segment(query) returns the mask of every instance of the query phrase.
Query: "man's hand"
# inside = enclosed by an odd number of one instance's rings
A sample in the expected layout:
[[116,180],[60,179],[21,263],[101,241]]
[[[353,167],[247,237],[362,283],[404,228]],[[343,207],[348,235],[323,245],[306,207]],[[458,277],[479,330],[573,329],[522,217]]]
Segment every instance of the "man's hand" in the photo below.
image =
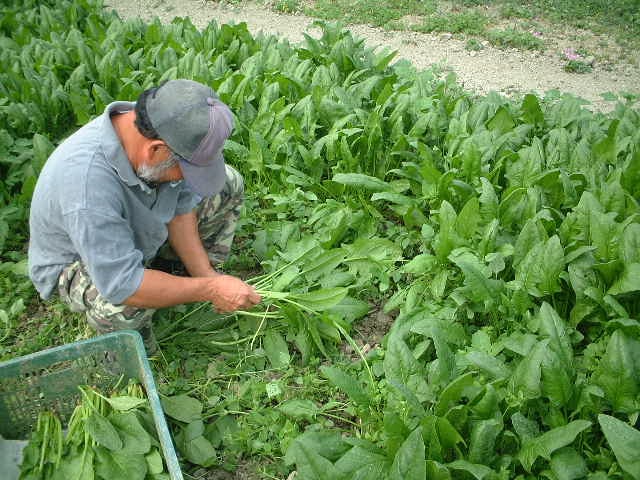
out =
[[209,299],[213,304],[218,312],[223,313],[252,308],[261,301],[260,295],[256,293],[255,288],[236,277],[228,275],[220,274],[208,278],[208,284],[210,292]]

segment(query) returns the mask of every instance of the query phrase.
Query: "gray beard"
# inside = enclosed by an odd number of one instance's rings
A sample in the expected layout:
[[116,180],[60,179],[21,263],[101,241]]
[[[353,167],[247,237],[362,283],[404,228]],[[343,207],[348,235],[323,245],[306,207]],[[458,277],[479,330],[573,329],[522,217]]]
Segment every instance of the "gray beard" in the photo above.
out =
[[177,164],[177,161],[172,157],[159,164],[150,166],[146,164],[141,164],[136,171],[137,176],[142,180],[148,183],[155,183],[160,181],[165,172]]

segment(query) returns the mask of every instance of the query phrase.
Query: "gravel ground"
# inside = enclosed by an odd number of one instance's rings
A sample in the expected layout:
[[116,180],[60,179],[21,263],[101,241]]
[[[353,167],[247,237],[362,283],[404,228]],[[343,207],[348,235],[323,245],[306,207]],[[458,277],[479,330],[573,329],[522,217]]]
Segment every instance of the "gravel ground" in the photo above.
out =
[[[603,101],[601,94],[607,92],[628,92],[640,94],[640,71],[637,52],[629,57],[636,63],[595,64],[592,72],[584,74],[568,73],[563,70],[563,64],[559,54],[566,45],[570,45],[568,38],[575,38],[576,32],[565,32],[564,36],[550,40],[553,46],[545,52],[518,51],[514,49],[504,50],[488,46],[477,52],[465,50],[465,41],[448,34],[428,34],[413,32],[392,32],[364,25],[350,25],[350,29],[356,36],[364,38],[369,47],[387,47],[398,52],[398,58],[408,59],[419,68],[428,68],[435,63],[455,72],[460,83],[468,89],[483,94],[493,90],[508,95],[518,92],[535,92],[539,94],[555,89],[579,96],[591,102],[595,110],[609,110],[613,104]],[[262,5],[250,2],[236,5],[196,0],[106,0],[106,8],[115,9],[122,18],[140,17],[148,20],[157,15],[163,22],[169,22],[175,17],[189,17],[196,26],[203,27],[212,20],[221,23],[234,23],[245,22],[253,33],[262,32],[283,36],[293,43],[303,41],[303,32],[317,37],[319,31],[311,26],[313,19],[303,15],[278,14]]]

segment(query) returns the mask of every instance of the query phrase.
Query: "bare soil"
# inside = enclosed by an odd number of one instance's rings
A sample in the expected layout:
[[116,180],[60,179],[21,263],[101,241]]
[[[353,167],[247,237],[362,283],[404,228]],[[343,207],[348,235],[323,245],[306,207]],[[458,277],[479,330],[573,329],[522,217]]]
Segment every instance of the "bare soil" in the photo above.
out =
[[[603,99],[601,95],[607,92],[640,94],[640,52],[626,50],[608,37],[566,27],[543,28],[542,37],[546,45],[545,52],[495,48],[485,41],[482,50],[472,51],[465,49],[467,40],[464,36],[447,34],[430,34],[407,31],[390,31],[365,25],[348,25],[356,37],[364,38],[368,47],[396,49],[399,59],[407,59],[420,69],[430,68],[434,64],[456,73],[459,82],[467,89],[483,95],[493,90],[508,96],[521,93],[534,92],[541,95],[550,90],[557,90],[583,98],[591,103],[590,108],[601,111],[611,110],[614,104]],[[303,15],[278,14],[263,4],[251,2],[235,4],[197,0],[105,0],[105,8],[116,10],[122,18],[138,17],[147,20],[157,16],[165,23],[176,17],[189,17],[196,26],[203,27],[213,20],[219,23],[235,23],[246,22],[251,33],[262,32],[281,36],[293,43],[304,41],[303,33],[318,37],[319,29],[312,26],[314,19]],[[594,59],[593,70],[583,74],[564,72],[562,53],[565,48],[586,49]]]

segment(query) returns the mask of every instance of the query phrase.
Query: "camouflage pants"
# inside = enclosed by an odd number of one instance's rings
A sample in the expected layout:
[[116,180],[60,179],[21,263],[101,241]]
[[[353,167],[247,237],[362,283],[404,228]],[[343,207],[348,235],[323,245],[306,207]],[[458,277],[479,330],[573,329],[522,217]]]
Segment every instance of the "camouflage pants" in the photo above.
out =
[[[58,288],[61,299],[70,306],[71,310],[78,312],[84,311],[89,325],[101,334],[117,330],[132,329],[140,331],[148,349],[153,350],[155,342],[151,327],[151,320],[155,310],[133,307],[122,304],[118,305],[111,304],[98,292],[85,267],[79,260],[64,268],[59,278]],[[219,194],[203,200],[197,208],[198,227],[201,238],[213,266],[221,263],[228,257],[244,197],[244,186],[242,176],[234,169],[227,166],[227,180],[223,189]],[[161,249],[158,255],[168,259],[178,259],[167,242]]]

